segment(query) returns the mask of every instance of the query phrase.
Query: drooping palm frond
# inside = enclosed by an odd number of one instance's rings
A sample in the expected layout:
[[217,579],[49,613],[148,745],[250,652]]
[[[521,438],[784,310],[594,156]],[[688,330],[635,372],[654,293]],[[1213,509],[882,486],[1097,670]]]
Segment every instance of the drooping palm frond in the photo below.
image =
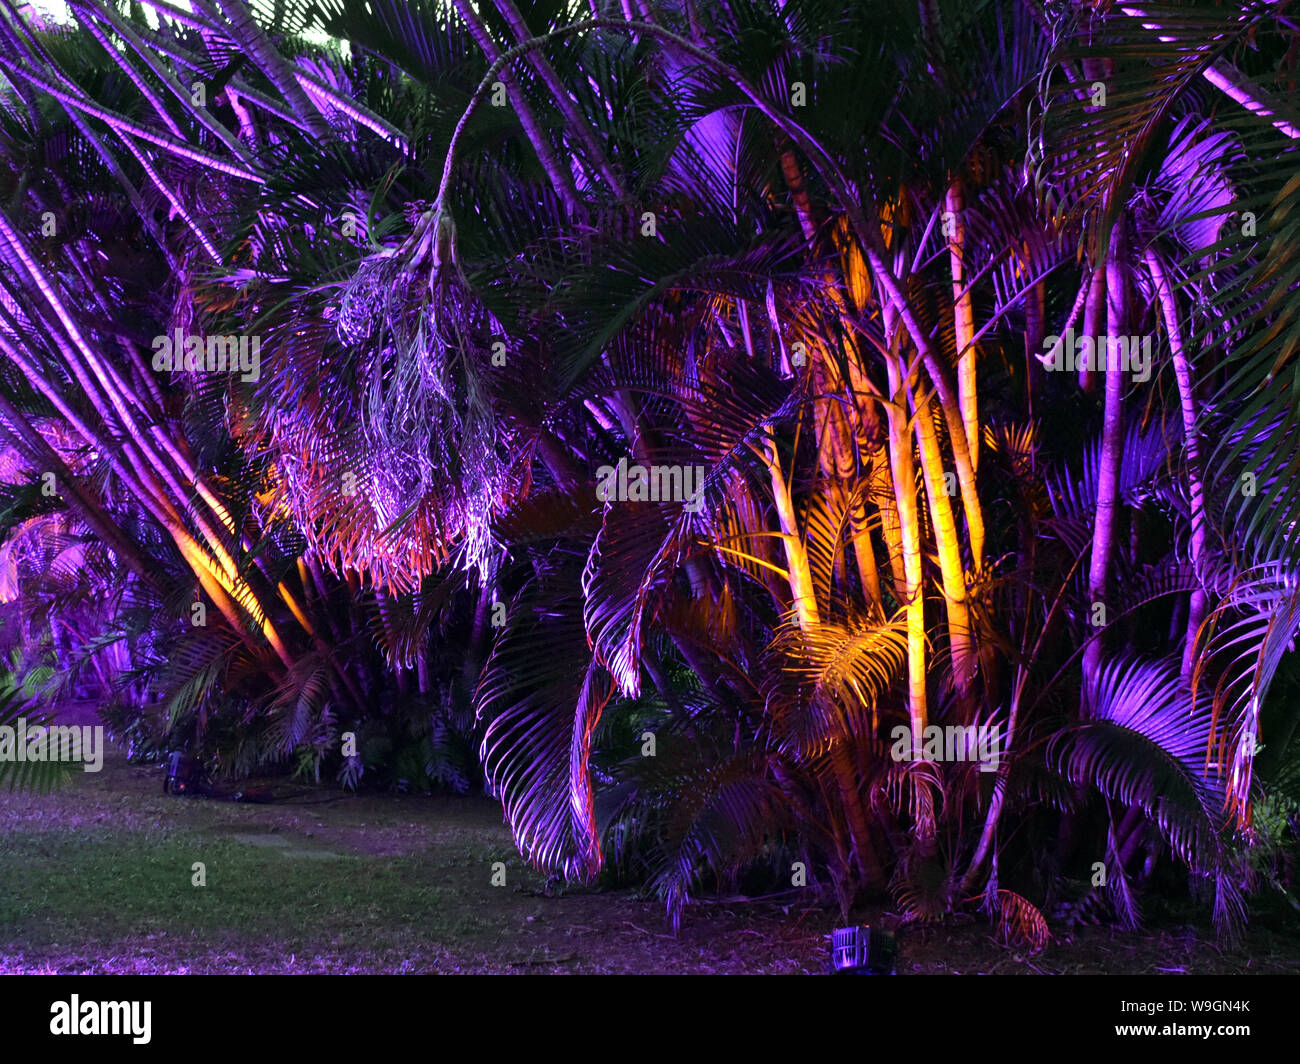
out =
[[[1300,467],[1300,440],[1293,431],[1295,363],[1300,334],[1295,295],[1300,286],[1300,182],[1295,173],[1300,150],[1300,112],[1285,81],[1284,63],[1269,71],[1255,60],[1249,78],[1226,66],[1210,70],[1221,90],[1235,101],[1216,110],[1213,129],[1188,155],[1189,162],[1213,152],[1213,165],[1200,165],[1185,189],[1209,190],[1187,202],[1177,192],[1169,202],[1170,225],[1195,228],[1195,239],[1187,239],[1176,286],[1192,304],[1194,328],[1188,333],[1199,371],[1220,367],[1213,396],[1202,413],[1208,467],[1221,483],[1240,482],[1244,473],[1269,486],[1266,490],[1229,492],[1219,520],[1227,541],[1241,540],[1257,548],[1253,562],[1293,556],[1300,522],[1300,492],[1295,474]],[[1250,7],[1240,26],[1252,26],[1253,48],[1269,54],[1291,32],[1274,6],[1262,4]],[[1259,447],[1263,426],[1282,427],[1271,432],[1267,447]],[[1251,54],[1238,44],[1238,56],[1249,62]]]
[[287,671],[266,710],[271,721],[268,731],[268,741],[279,754],[286,757],[306,746],[321,750],[333,739],[330,716],[329,664],[316,656],[304,655],[296,660],[292,669]]
[[1234,882],[1231,850],[1225,836],[1227,783],[1224,774],[1208,758],[1214,733],[1211,707],[1195,705],[1191,692],[1179,681],[1177,666],[1168,662],[1118,658],[1109,659],[1088,686],[1089,714],[1084,721],[1054,738],[1047,756],[1072,783],[1093,786],[1103,795],[1127,806],[1139,806],[1193,875],[1214,875],[1216,886],[1216,917],[1226,929],[1240,920],[1240,887]]
[[541,867],[580,877],[597,871],[603,861],[595,825],[589,763],[591,733],[615,688],[609,676],[589,655],[579,599],[544,598],[536,589],[515,599],[507,611],[508,622],[497,638],[475,696],[477,713],[485,728],[481,756],[490,783],[501,799],[519,849]]
[[1136,181],[1157,162],[1167,143],[1166,128],[1179,117],[1177,109],[1189,94],[1207,89],[1202,75],[1253,33],[1272,24],[1275,14],[1266,3],[1251,5],[1244,14],[1206,2],[1171,7],[1143,4],[1110,11],[1100,18],[1089,8],[1076,9],[1057,27],[1055,51],[1043,68],[1032,141],[1038,184],[1056,210],[1070,218],[1088,217],[1088,250],[1093,263],[1103,261],[1115,223]]
[[1195,679],[1200,685],[1212,674],[1214,686],[1209,698],[1218,765],[1228,764],[1227,797],[1229,808],[1241,825],[1248,825],[1253,784],[1253,760],[1261,740],[1260,713],[1275,675],[1285,656],[1294,652],[1295,640],[1300,634],[1300,580],[1292,566],[1276,563],[1242,572],[1224,594],[1222,601],[1205,623],[1203,654],[1199,656]]

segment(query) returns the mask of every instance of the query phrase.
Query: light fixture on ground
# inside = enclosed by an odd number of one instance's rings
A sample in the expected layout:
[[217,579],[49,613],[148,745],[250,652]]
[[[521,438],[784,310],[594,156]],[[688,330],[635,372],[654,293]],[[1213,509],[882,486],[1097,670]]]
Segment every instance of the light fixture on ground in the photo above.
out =
[[835,929],[832,934],[831,974],[894,974],[897,954],[897,941],[894,934],[867,925]]

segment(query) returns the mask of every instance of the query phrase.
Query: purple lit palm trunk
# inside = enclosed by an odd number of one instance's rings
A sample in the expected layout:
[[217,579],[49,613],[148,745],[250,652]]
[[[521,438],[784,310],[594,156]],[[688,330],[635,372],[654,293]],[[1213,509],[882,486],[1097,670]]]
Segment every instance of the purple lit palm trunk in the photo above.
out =
[[[1191,511],[1191,561],[1198,583],[1202,577],[1202,567],[1206,554],[1206,527],[1205,496],[1197,420],[1195,392],[1191,366],[1185,350],[1176,299],[1168,283],[1165,270],[1156,251],[1148,248],[1143,257],[1152,280],[1169,344],[1178,391],[1183,430]],[[1207,597],[1204,590],[1199,587],[1191,593],[1181,668],[1182,680],[1190,683],[1195,665],[1198,640],[1207,609]]]
[[[1103,652],[1104,631],[1118,611],[1116,603],[1108,601],[1107,593],[1119,513],[1119,479],[1124,435],[1122,410],[1125,379],[1118,361],[1118,354],[1107,342],[1105,355],[1098,349],[1098,363],[1105,356],[1104,404],[1095,523],[1088,574],[1089,622],[1098,628],[1091,636],[1083,657],[1084,678],[1096,676]],[[1123,258],[1123,235],[1117,225],[1105,267],[1107,283],[1107,331],[1111,340],[1127,336],[1129,278]],[[1102,609],[1100,617],[1095,612],[1099,603]]]

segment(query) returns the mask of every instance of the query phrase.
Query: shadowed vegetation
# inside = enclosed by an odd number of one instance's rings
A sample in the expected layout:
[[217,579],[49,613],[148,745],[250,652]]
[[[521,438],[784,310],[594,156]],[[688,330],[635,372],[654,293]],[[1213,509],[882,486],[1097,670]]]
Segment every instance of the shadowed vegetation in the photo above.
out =
[[[893,905],[908,924],[982,910],[1004,941],[1040,944],[1046,928],[1091,916],[1135,929],[1151,897],[1191,898],[1226,937],[1241,933],[1252,894],[1293,906],[1300,781],[1295,637],[1300,630],[1300,436],[1293,413],[1300,275],[1296,22],[1286,3],[1041,4],[1034,0],[559,3],[417,0],[149,3],[73,0],[67,25],[48,25],[0,0],[0,638],[16,713],[89,698],[137,760],[188,748],[219,778],[276,772],[368,790],[485,792],[500,802],[519,855],[548,876],[650,890],[677,926],[693,898],[807,889],[810,903]],[[996,759],[981,764],[925,739],[952,727],[997,732]],[[401,912],[430,904],[401,869],[390,886]]]

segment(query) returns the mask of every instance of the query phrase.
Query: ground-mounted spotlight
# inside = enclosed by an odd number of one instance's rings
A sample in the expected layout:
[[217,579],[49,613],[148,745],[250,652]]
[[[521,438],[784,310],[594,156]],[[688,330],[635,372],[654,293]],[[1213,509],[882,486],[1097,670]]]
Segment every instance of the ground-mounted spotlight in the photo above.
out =
[[897,944],[896,935],[867,925],[835,929],[832,934],[831,963],[831,974],[868,974],[873,975],[894,974],[897,954]]
[[204,793],[202,763],[196,758],[188,756],[183,751],[174,751],[168,757],[167,770],[163,785],[164,794],[173,795],[195,795]]
[[236,802],[264,804],[275,800],[272,792],[267,787],[252,787],[231,791],[213,786],[200,760],[177,750],[169,755],[163,786],[163,793],[174,796],[205,797]]

